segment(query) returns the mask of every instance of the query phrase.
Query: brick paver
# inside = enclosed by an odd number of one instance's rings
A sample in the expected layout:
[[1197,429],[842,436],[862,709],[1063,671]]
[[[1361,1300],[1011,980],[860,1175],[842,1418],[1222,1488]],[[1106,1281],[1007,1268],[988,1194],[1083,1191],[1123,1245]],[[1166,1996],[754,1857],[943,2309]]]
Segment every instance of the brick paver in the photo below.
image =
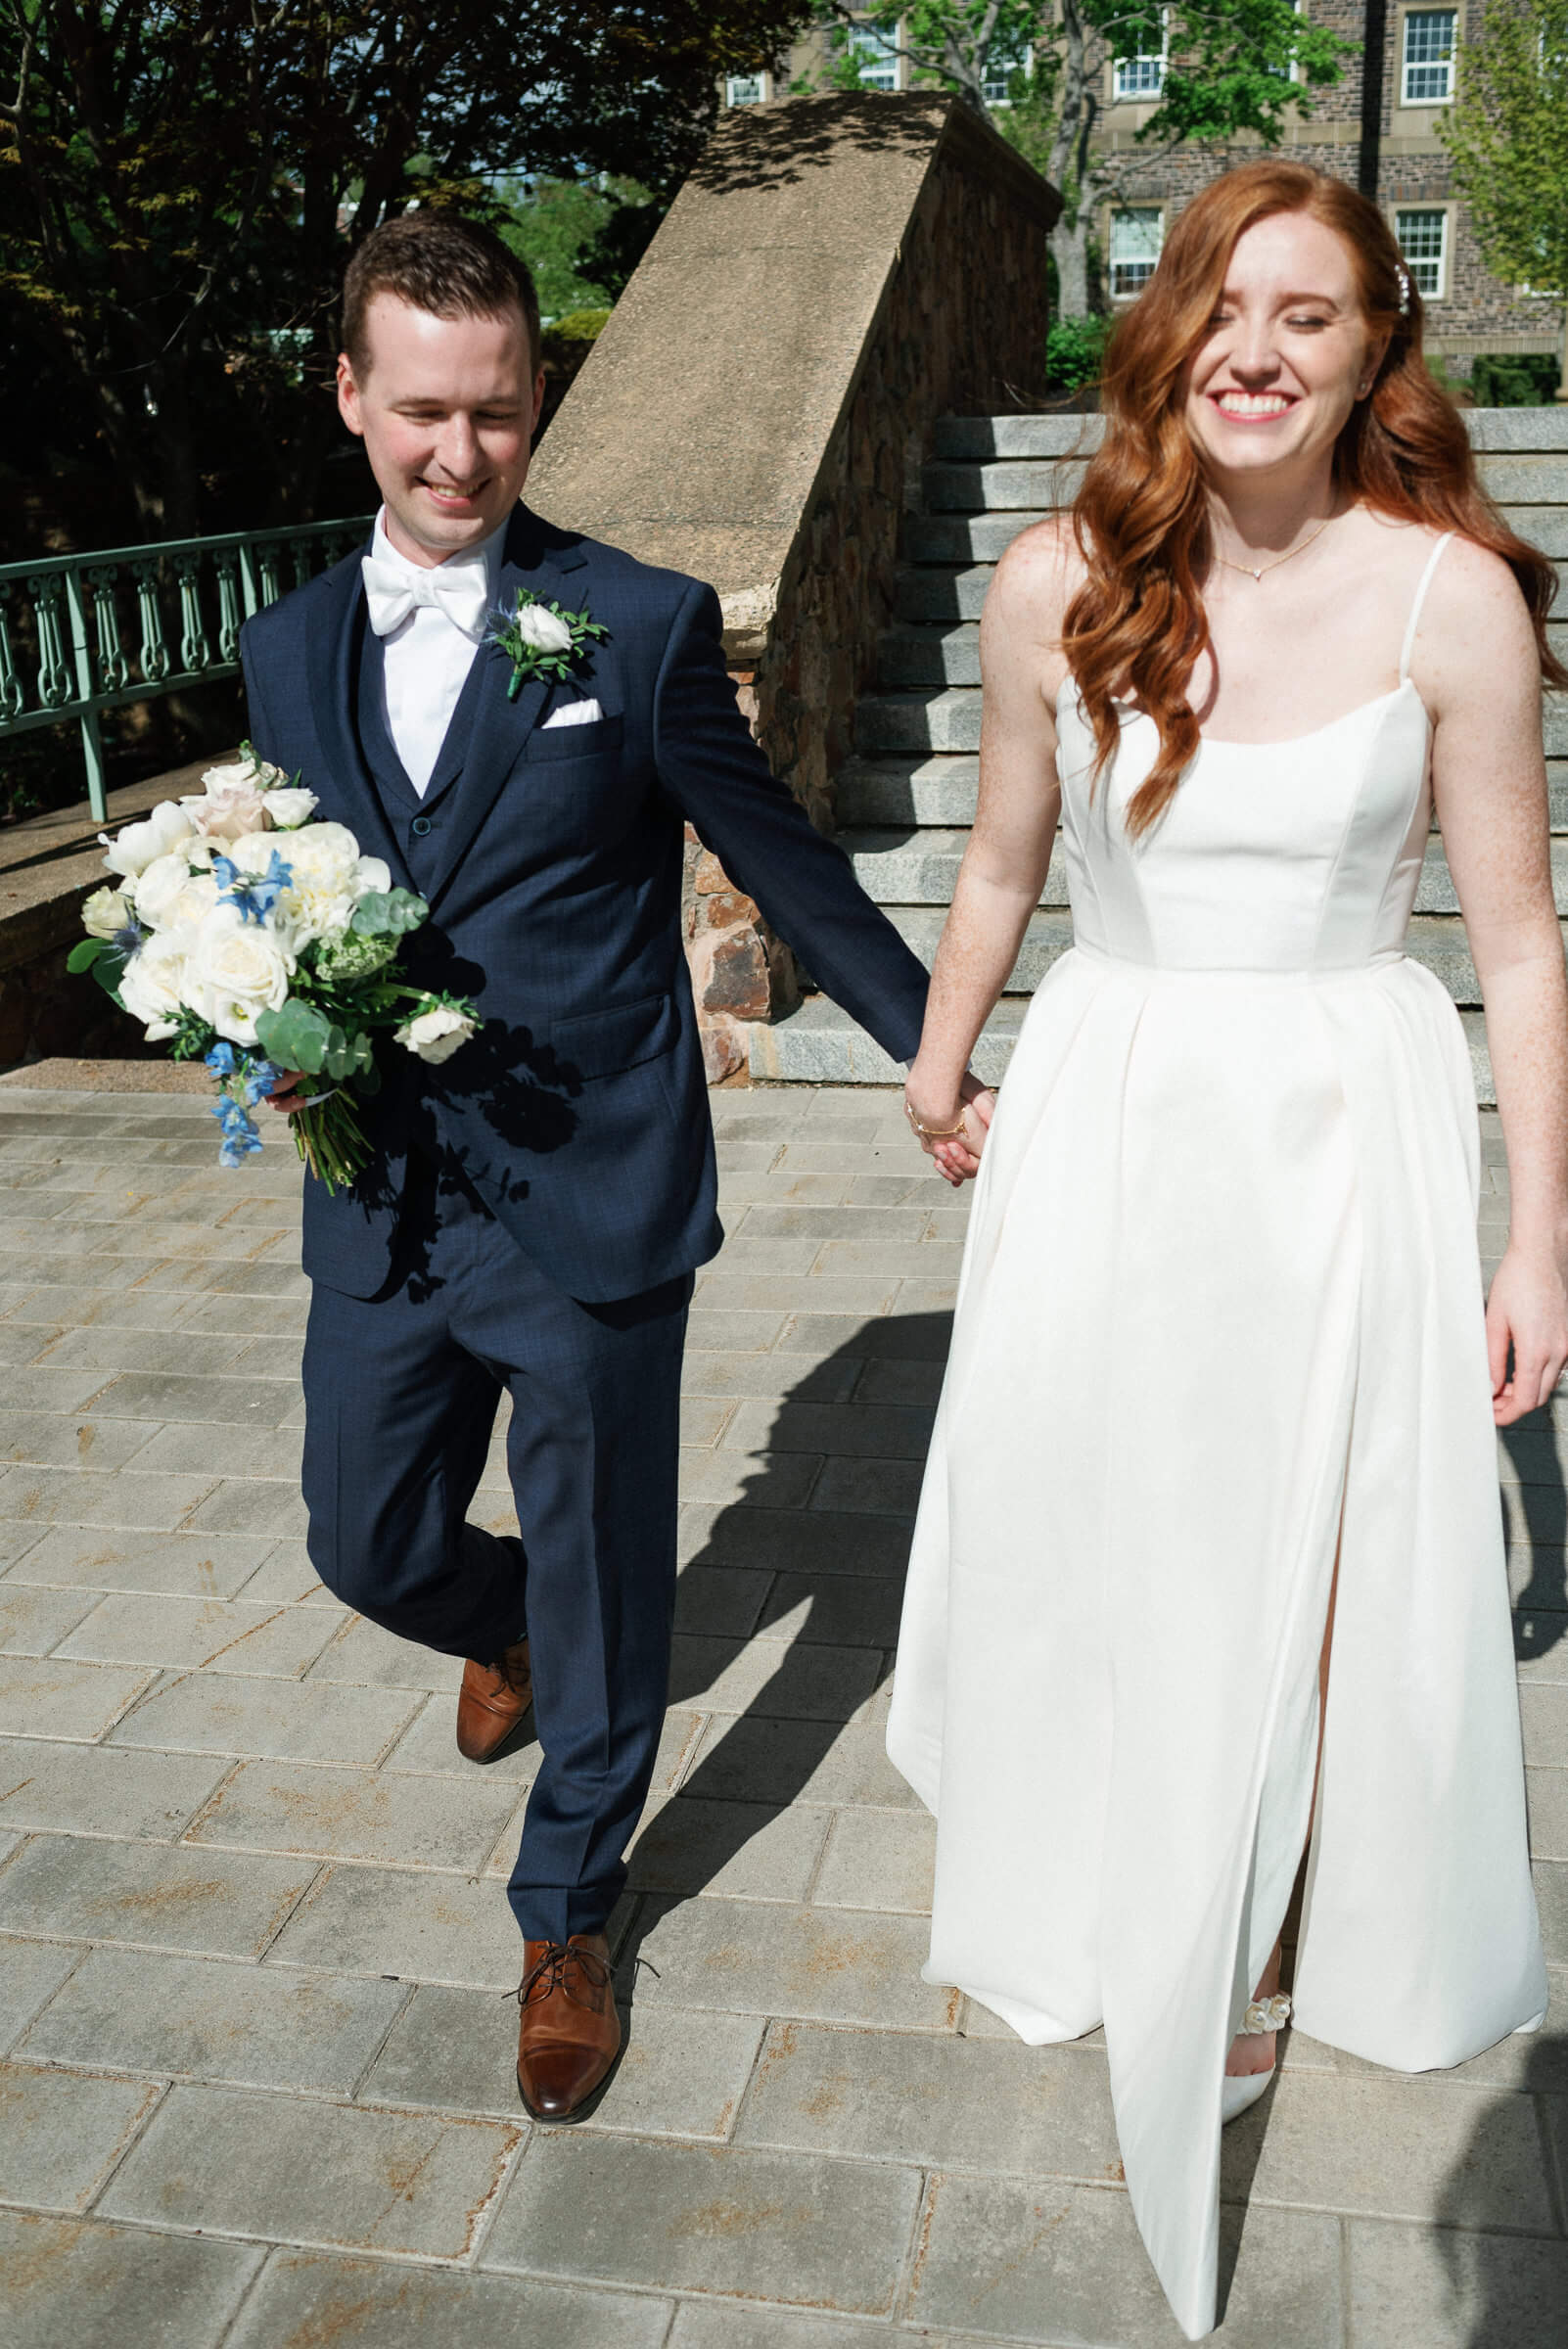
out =
[[[890,1094],[793,1087],[715,1095],[729,1242],[698,1286],[686,1378],[680,1593],[668,1727],[616,1933],[629,2050],[604,2102],[574,2132],[530,2129],[511,2081],[518,1943],[502,1892],[538,1753],[527,1743],[483,1773],[454,1753],[455,1668],[351,1618],[314,1583],[300,1541],[299,1174],[282,1133],[242,1173],[219,1175],[206,1103],[183,1095],[49,1091],[0,1082],[0,2292],[14,2348],[217,2349],[525,2341],[549,2349],[838,2349],[1013,2342],[1139,2349],[1179,2339],[1138,2244],[1121,2178],[1101,2043],[1025,2050],[995,2020],[922,1979],[934,1830],[882,1753],[901,1571],[945,1343],[965,1210],[917,1164]],[[1547,2030],[1440,2078],[1401,2079],[1296,2038],[1272,2096],[1226,2141],[1226,2342],[1273,2349],[1560,2349],[1568,2328],[1568,1398],[1500,1445],[1539,1880],[1559,2006]],[[1507,1178],[1489,1118],[1482,1255],[1502,1245]],[[477,1509],[504,1525],[508,1498],[497,1446]]]

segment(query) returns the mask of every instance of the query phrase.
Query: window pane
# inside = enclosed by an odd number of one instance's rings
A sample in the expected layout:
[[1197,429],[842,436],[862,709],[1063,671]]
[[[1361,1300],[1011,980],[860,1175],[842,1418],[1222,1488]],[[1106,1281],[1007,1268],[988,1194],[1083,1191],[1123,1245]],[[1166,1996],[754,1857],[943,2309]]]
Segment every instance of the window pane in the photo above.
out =
[[1115,94],[1120,101],[1158,98],[1163,85],[1164,58],[1156,56],[1139,56],[1132,59],[1117,61],[1115,80]]
[[1396,234],[1415,286],[1425,299],[1441,298],[1444,291],[1444,264],[1446,253],[1447,212],[1441,209],[1399,209],[1396,214]]
[[726,103],[732,107],[761,103],[764,95],[763,80],[761,72],[747,75],[731,75],[726,81]]
[[988,57],[983,72],[982,89],[986,104],[992,105],[1008,103],[1010,82],[1013,74],[1029,70],[1030,52],[1017,56],[1010,56],[994,51]]
[[1163,243],[1163,213],[1156,208],[1120,210],[1112,214],[1110,236],[1111,296],[1120,299],[1136,295],[1153,274]]
[[1453,64],[1456,12],[1453,10],[1411,11],[1405,19],[1403,103],[1415,104],[1447,101],[1452,95]]
[[858,79],[863,87],[895,91],[898,86],[898,44],[896,35],[883,32],[874,27],[856,26],[850,30],[848,36],[848,55],[856,66]]

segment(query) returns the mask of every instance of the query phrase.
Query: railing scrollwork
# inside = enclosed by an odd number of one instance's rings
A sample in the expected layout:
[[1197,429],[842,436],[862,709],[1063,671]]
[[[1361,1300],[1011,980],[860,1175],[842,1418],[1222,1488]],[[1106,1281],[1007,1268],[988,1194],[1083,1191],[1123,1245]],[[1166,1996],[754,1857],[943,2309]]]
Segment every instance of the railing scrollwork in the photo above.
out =
[[78,722],[88,794],[95,817],[106,813],[101,716],[104,711],[234,675],[239,668],[239,635],[245,620],[353,549],[370,529],[369,517],[0,565],[0,741],[36,727]]

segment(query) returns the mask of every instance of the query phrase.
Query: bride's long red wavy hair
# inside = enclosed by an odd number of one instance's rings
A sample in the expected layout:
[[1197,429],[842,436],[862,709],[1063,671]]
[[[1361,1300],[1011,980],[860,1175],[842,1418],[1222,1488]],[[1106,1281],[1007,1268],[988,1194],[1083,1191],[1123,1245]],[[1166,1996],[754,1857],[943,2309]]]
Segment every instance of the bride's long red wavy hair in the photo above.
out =
[[1296,161],[1264,160],[1235,168],[1206,187],[1177,217],[1151,280],[1112,336],[1101,382],[1105,434],[1073,505],[1074,529],[1087,575],[1065,615],[1063,649],[1095,737],[1098,772],[1104,770],[1118,744],[1118,700],[1134,702],[1159,728],[1159,757],[1128,808],[1129,828],[1140,835],[1164,812],[1198,747],[1200,728],[1185,689],[1200,655],[1213,650],[1200,588],[1212,556],[1203,467],[1184,420],[1185,369],[1207,337],[1236,241],[1252,225],[1278,212],[1307,212],[1336,233],[1348,247],[1365,321],[1390,337],[1370,396],[1356,404],[1334,451],[1337,484],[1371,508],[1398,519],[1456,532],[1502,557],[1514,572],[1533,619],[1545,679],[1563,686],[1568,674],[1549,649],[1545,627],[1557,577],[1546,558],[1512,532],[1480,485],[1464,423],[1422,361],[1422,300],[1411,283],[1405,315],[1400,314],[1400,249],[1378,208],[1348,184]]

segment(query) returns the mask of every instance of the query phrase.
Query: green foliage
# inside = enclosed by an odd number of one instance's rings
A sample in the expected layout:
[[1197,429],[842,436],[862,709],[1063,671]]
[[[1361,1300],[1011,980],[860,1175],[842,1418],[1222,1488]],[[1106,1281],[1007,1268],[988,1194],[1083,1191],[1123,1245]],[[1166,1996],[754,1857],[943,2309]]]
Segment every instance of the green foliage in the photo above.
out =
[[1476,406],[1552,406],[1561,376],[1561,363],[1554,354],[1482,354],[1475,359],[1469,387]]
[[1436,132],[1452,155],[1455,187],[1468,205],[1474,228],[1490,267],[1499,278],[1560,295],[1568,294],[1568,0],[1489,0],[1479,25],[1461,44],[1455,100],[1437,119]]
[[260,1011],[255,1020],[256,1037],[269,1060],[278,1068],[317,1075],[323,1070],[334,1026],[318,1008],[291,996],[280,1009]]
[[[322,464],[340,432],[326,390],[337,348],[336,308],[344,262],[370,229],[415,201],[510,218],[499,183],[615,173],[663,195],[678,183],[716,116],[721,76],[774,55],[807,14],[808,0],[656,0],[630,11],[614,0],[450,0],[417,11],[391,0],[164,0],[155,9],[110,0],[13,0],[0,13],[0,417],[5,446],[25,446],[39,415],[38,383],[150,538],[209,529],[208,482],[243,452],[268,484],[247,520],[310,512]],[[600,299],[619,290],[595,261],[582,276]]]
[[623,210],[644,211],[655,203],[649,191],[634,181],[620,179],[559,179],[543,177],[530,185],[520,183],[507,190],[511,215],[497,224],[507,243],[527,261],[535,279],[541,312],[559,327],[564,317],[609,306],[621,289],[613,262],[602,276],[603,241]]
[[1059,319],[1047,331],[1047,382],[1052,391],[1071,392],[1097,381],[1114,320],[1104,315]]
[[395,939],[420,926],[429,916],[429,906],[426,900],[415,893],[399,889],[385,893],[369,893],[357,900],[351,920],[351,932],[363,937]]

